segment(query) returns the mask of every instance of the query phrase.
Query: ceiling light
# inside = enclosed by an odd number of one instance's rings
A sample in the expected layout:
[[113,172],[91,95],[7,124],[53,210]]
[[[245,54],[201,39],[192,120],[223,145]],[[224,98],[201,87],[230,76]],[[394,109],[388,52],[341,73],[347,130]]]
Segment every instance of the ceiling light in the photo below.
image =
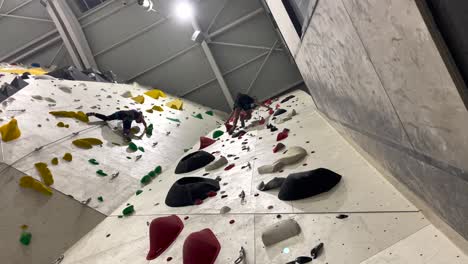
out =
[[175,12],[176,16],[183,20],[185,20],[190,19],[193,15],[193,8],[192,4],[188,1],[179,1],[175,7]]

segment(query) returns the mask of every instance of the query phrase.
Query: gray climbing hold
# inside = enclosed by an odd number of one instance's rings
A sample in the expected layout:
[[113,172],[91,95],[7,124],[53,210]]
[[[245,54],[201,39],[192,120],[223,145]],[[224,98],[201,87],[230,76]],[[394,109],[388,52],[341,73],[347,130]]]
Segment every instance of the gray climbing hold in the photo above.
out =
[[258,173],[263,174],[272,173],[280,170],[286,165],[294,164],[295,163],[301,160],[307,155],[307,151],[303,148],[298,146],[294,146],[294,147],[289,148],[286,152],[282,154],[281,158],[280,158],[271,164],[269,165],[265,165],[258,168]]
[[228,160],[223,156],[219,156],[221,157],[207,165],[205,168],[206,171],[210,171],[215,170],[222,167],[228,163]]
[[52,103],[56,103],[56,102],[53,98],[47,97],[42,98],[47,101]]
[[220,210],[220,214],[225,214],[231,211],[231,208],[227,206],[223,206]]
[[60,86],[59,89],[64,92],[67,93],[72,93],[72,89],[68,87],[64,86]]
[[296,221],[292,219],[288,219],[272,225],[267,228],[262,234],[262,240],[265,246],[269,246],[298,235],[301,233],[301,229],[299,225]]
[[34,99],[39,100],[43,100],[43,97],[39,95],[32,95],[34,96],[30,96]]
[[280,177],[275,177],[267,183],[266,184],[262,181],[257,187],[258,190],[262,191],[266,191],[278,188],[282,185],[286,178]]

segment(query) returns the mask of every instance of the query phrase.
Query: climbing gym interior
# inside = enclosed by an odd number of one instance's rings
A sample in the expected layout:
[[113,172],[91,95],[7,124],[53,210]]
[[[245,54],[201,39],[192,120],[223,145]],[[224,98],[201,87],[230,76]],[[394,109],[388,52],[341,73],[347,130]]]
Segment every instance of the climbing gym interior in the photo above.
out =
[[0,264],[306,264],[468,264],[468,163],[468,122],[464,59],[454,43],[453,28],[447,27],[448,18],[466,19],[454,5],[412,0],[365,1],[339,0],[0,0]]

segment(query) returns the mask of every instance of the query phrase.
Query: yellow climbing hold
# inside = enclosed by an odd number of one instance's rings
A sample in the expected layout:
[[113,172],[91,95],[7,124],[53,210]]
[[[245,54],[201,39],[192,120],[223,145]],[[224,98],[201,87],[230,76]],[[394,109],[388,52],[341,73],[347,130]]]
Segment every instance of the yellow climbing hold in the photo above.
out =
[[131,98],[131,99],[140,104],[143,104],[145,101],[145,97],[141,95],[134,97]]
[[72,111],[51,111],[49,113],[57,117],[61,117],[74,118],[83,122],[89,122],[89,118],[88,117],[84,112],[80,111],[76,112]]
[[73,141],[72,144],[73,144],[78,147],[84,149],[91,149],[93,145],[102,145],[103,143],[100,139],[94,138],[84,138],[82,139],[78,139]]
[[4,125],[0,127],[0,131],[2,138],[2,140],[6,142],[11,141],[20,137],[21,136],[21,132],[19,129],[16,118],[11,120],[11,121]]
[[62,122],[58,122],[57,125],[57,127],[65,127],[65,124]]
[[43,75],[47,73],[47,71],[46,71],[41,68],[28,68],[30,69],[24,68],[1,68],[0,71],[1,72],[7,73],[22,74],[26,72],[28,72],[32,75]]
[[52,159],[51,162],[53,165],[58,165],[59,161],[58,163],[58,158],[56,157]]
[[162,91],[157,89],[153,89],[153,90],[148,91],[144,93],[146,95],[154,99],[159,99],[159,97],[166,97],[166,94]]
[[44,184],[41,182],[35,179],[30,176],[25,176],[20,179],[19,185],[24,188],[30,188],[47,195],[52,195],[52,190]]
[[153,113],[153,109],[149,109],[145,110],[145,111],[149,113]]
[[170,107],[170,108],[178,110],[182,110],[183,106],[183,101],[179,99],[175,99],[177,100],[174,100],[166,104],[166,106]]
[[161,112],[165,110],[160,106],[153,106],[152,108],[153,110]]
[[52,174],[50,170],[49,169],[47,164],[42,162],[38,162],[40,163],[36,163],[35,166],[39,173],[41,177],[44,184],[48,186],[52,185],[54,182]]
[[71,154],[69,153],[65,153],[63,157],[63,159],[69,162],[71,162],[73,158]]

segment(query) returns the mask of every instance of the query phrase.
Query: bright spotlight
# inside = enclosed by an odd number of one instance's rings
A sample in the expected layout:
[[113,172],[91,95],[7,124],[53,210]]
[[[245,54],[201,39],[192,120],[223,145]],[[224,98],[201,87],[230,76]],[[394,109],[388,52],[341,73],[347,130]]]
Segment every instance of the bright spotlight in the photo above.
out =
[[178,2],[175,8],[175,12],[176,16],[183,20],[185,20],[190,19],[193,15],[193,7],[189,1],[181,1],[179,2]]

